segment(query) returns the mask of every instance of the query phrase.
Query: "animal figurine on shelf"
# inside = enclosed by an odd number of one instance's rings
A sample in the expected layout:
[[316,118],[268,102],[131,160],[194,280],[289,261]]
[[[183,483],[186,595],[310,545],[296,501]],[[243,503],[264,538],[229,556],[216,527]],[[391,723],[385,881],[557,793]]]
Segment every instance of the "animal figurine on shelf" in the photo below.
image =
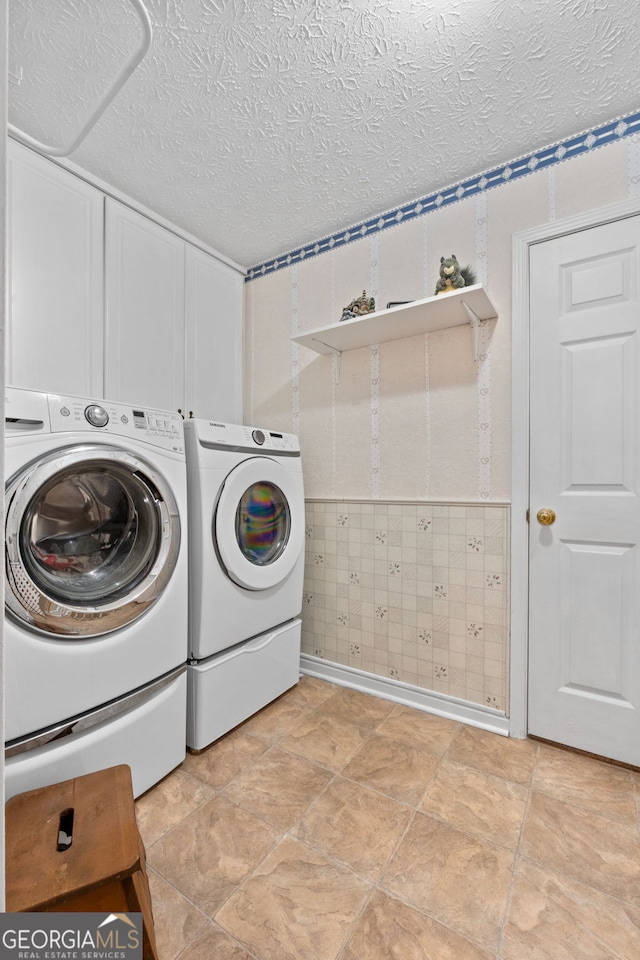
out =
[[441,257],[439,271],[440,275],[436,284],[435,293],[437,295],[451,292],[476,283],[477,279],[473,270],[468,266],[461,268],[455,254],[452,254],[450,258]]
[[367,298],[365,289],[363,290],[362,295],[356,299],[352,300],[350,304],[343,309],[340,321],[352,319],[375,311],[375,298],[371,297]]

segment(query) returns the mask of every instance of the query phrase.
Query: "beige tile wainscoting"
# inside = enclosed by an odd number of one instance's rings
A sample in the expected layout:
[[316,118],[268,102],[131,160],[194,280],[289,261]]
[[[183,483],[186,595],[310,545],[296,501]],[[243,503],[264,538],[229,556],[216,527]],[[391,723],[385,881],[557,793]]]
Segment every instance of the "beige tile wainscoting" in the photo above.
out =
[[507,706],[508,654],[508,579],[509,507],[501,503],[476,504],[416,502],[344,501],[313,499],[306,502],[306,556],[303,612],[302,653],[504,712]]
[[296,687],[198,755],[189,755],[181,766],[136,802],[147,858],[160,960],[523,960],[638,960],[640,939],[640,774],[534,741],[516,740],[305,676]]

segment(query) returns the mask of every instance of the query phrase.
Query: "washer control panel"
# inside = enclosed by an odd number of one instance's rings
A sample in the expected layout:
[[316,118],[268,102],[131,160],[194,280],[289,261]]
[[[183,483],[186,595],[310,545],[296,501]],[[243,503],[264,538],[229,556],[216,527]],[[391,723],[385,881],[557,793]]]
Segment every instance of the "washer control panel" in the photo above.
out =
[[183,418],[177,413],[131,406],[106,400],[92,401],[80,398],[49,394],[48,401],[52,432],[78,432],[97,433],[130,438],[179,453],[184,453]]

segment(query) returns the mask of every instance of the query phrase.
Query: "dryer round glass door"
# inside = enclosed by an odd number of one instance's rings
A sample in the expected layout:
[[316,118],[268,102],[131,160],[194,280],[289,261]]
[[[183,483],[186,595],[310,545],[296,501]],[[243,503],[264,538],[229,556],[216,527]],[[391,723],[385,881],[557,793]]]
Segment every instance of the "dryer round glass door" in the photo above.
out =
[[266,566],[274,562],[283,554],[289,539],[291,528],[291,514],[287,500],[280,488],[271,482],[260,481],[252,484],[245,491],[236,509],[235,524],[236,539],[241,552],[250,562],[260,566]]
[[33,462],[8,482],[6,493],[6,606],[11,616],[43,634],[82,638],[107,633],[138,618],[160,597],[175,567],[180,543],[180,521],[175,500],[165,481],[149,463],[127,451],[105,445],[71,446]]
[[240,586],[253,590],[267,589],[282,583],[291,572],[300,556],[304,540],[304,504],[301,474],[288,471],[276,461],[264,457],[250,459],[238,465],[226,478],[215,510],[213,534],[218,555],[229,577]]

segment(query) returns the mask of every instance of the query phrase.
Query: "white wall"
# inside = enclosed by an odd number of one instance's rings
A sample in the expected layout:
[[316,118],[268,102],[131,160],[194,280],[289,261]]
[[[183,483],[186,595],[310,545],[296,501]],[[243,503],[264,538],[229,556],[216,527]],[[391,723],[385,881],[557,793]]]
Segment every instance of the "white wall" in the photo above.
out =
[[[430,543],[420,588],[398,593],[392,579],[373,579],[364,604],[400,606],[399,623],[392,629],[362,616],[363,597],[352,590],[348,579],[372,558],[378,578],[385,572],[375,566],[376,542],[354,551],[347,546],[328,549],[325,522],[311,523],[308,532],[304,650],[307,654],[413,684],[508,711],[508,551],[503,520],[491,511],[510,499],[511,419],[512,234],[628,197],[640,189],[640,137],[637,133],[499,186],[249,282],[246,286],[245,339],[245,421],[300,434],[307,499],[338,502],[347,513],[349,503],[465,504],[470,514],[447,513],[454,520]],[[472,360],[470,329],[464,326],[342,353],[339,384],[334,382],[332,360],[291,342],[290,335],[338,321],[342,308],[365,288],[381,309],[389,300],[409,300],[433,295],[441,256],[453,254],[474,267],[497,310],[498,318],[481,329],[480,362]],[[401,527],[409,536],[384,557],[409,572],[415,561],[408,518]],[[484,556],[481,578],[460,575],[478,546]],[[419,638],[430,628],[439,634],[439,646],[427,653]],[[332,570],[319,572],[316,557],[343,557]],[[435,586],[449,587],[448,605],[443,608]],[[498,575],[503,595],[488,592]],[[309,516],[323,513],[310,504]],[[488,643],[478,643],[477,628]]]
[[[512,233],[630,196],[633,161],[640,145],[631,137],[473,197],[256,280],[246,284],[245,359],[245,420],[300,433],[306,470],[306,492],[309,497],[427,498],[501,500],[509,497],[511,294],[511,241]],[[476,366],[471,357],[469,329],[463,327],[380,345],[377,356],[368,347],[342,355],[340,382],[334,385],[332,360],[290,342],[291,334],[338,321],[342,307],[366,288],[380,308],[390,300],[409,300],[433,294],[441,255],[452,254],[475,267],[500,315],[484,332],[484,360]]]

